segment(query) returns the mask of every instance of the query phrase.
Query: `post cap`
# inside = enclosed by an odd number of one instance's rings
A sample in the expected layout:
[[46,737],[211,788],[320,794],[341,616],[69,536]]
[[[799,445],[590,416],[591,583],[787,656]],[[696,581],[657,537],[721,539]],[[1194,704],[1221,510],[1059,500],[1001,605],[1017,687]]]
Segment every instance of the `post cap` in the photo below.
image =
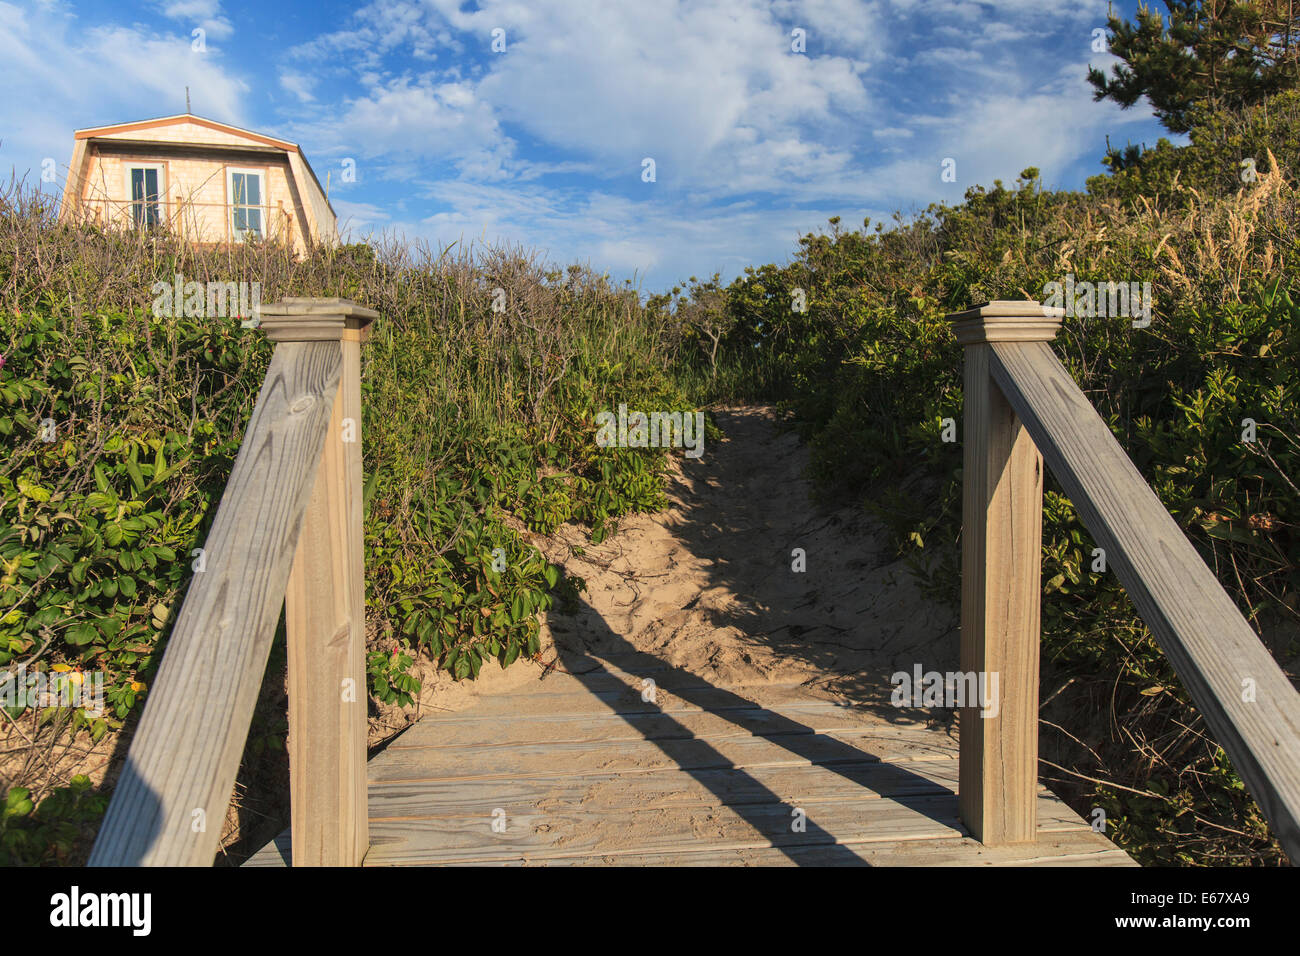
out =
[[1048,306],[1029,300],[994,300],[948,316],[958,343],[964,346],[995,342],[1018,342],[1051,341],[1059,329],[1065,312],[1063,308]]
[[279,302],[261,306],[259,312],[259,326],[273,342],[364,340],[369,336],[371,323],[379,317],[377,312],[357,305],[350,300],[341,298],[286,297]]

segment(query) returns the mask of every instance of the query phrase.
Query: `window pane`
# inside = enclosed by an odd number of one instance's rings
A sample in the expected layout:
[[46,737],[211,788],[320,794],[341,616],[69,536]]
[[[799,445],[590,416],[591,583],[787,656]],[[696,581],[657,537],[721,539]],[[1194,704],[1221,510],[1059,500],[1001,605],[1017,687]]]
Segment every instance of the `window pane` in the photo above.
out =
[[133,221],[138,226],[155,226],[160,222],[159,197],[159,170],[151,168],[130,168],[130,185]]
[[247,219],[247,211],[245,207],[235,206],[232,211],[233,219],[233,231],[238,234],[248,228]]
[[251,205],[255,206],[261,204],[260,190],[261,178],[258,174],[249,173],[231,172],[231,203],[235,205]]
[[261,210],[257,207],[250,207],[246,209],[247,229],[254,232],[260,237],[262,233],[261,226]]

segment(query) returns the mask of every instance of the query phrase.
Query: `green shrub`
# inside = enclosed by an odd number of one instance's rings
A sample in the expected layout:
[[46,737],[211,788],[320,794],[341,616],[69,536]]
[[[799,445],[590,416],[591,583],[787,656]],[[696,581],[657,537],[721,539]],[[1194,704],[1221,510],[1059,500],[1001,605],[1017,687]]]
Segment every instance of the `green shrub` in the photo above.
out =
[[[97,740],[140,712],[230,471],[273,350],[263,335],[233,319],[153,316],[152,285],[160,280],[260,282],[263,302],[290,295],[345,296],[377,309],[382,316],[363,354],[363,450],[369,691],[382,704],[409,704],[422,688],[410,669],[421,654],[458,679],[476,678],[489,658],[504,666],[539,652],[540,617],[559,593],[571,599],[577,582],[565,582],[527,538],[573,520],[588,525],[595,541],[614,531],[621,515],[663,507],[667,450],[597,447],[596,412],[618,406],[693,410],[680,382],[693,372],[680,357],[680,332],[625,289],[581,267],[549,270],[518,250],[433,251],[393,244],[313,249],[303,260],[270,243],[201,251],[168,236],[123,233],[58,223],[40,196],[15,184],[0,192],[0,604],[0,668],[45,671],[69,682],[80,673],[104,672],[105,713],[48,706],[26,716],[48,735],[85,730]],[[37,811],[14,809],[7,845],[19,860],[34,860],[35,844],[85,808],[37,772],[12,807],[48,792]]]
[[[1050,281],[1150,282],[1154,295],[1151,326],[1137,329],[1127,318],[1070,316],[1053,346],[1057,354],[1237,604],[1284,662],[1299,649],[1285,637],[1300,619],[1300,289],[1300,207],[1286,174],[1261,161],[1256,182],[1234,180],[1242,154],[1295,155],[1297,96],[1289,94],[1244,114],[1203,114],[1186,150],[1147,154],[1145,167],[1091,182],[1089,194],[1041,191],[1032,168],[1013,187],[971,188],[958,206],[937,205],[891,230],[844,232],[833,219],[829,234],[804,236],[792,263],[751,269],[726,290],[735,322],[721,359],[760,372],[746,387],[787,405],[811,443],[813,475],[827,496],[853,495],[884,521],[896,545],[933,596],[959,600],[961,445],[942,441],[942,420],[961,422],[961,360],[944,315],[996,298],[1043,300]],[[1118,842],[1144,863],[1275,863],[1284,859],[1251,798],[1208,733],[1172,669],[1111,573],[1093,572],[1093,542],[1049,473],[1044,502],[1042,623],[1045,696],[1044,755],[1063,761],[1067,795],[1081,812],[1103,805]],[[1176,173],[1205,191],[1170,190]],[[1256,421],[1257,442],[1243,441],[1243,418]],[[790,308],[794,289],[804,290],[808,311]]]
[[72,777],[68,786],[55,788],[36,806],[28,788],[16,787],[7,790],[0,805],[0,866],[84,865],[92,837],[107,808],[108,796],[94,792],[90,780],[84,776]]

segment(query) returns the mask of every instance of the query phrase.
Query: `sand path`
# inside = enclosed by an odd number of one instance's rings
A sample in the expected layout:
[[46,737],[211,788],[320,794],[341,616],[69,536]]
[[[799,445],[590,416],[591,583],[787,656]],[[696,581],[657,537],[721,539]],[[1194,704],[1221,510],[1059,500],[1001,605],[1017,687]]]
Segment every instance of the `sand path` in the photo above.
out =
[[[725,439],[707,444],[700,459],[676,458],[667,511],[622,519],[619,533],[599,546],[584,545],[577,529],[566,528],[553,538],[536,542],[550,559],[587,582],[584,606],[573,616],[551,612],[548,623],[561,666],[584,652],[616,660],[639,651],[724,686],[801,680],[832,695],[866,701],[889,691],[888,674],[921,663],[926,670],[956,667],[957,633],[954,615],[920,595],[908,571],[887,548],[882,531],[858,508],[828,509],[814,505],[806,472],[808,453],[795,434],[780,427],[774,410],[764,407],[732,407],[715,411]],[[795,548],[804,550],[806,570],[796,572]]]
[[[424,683],[419,702],[407,708],[383,708],[371,727],[372,744],[388,738],[424,714],[460,710],[483,698],[519,692],[554,672],[582,673],[593,666],[588,654],[621,665],[642,653],[722,687],[799,682],[817,696],[866,704],[888,699],[890,674],[921,664],[925,670],[950,670],[957,666],[957,623],[954,613],[921,596],[909,571],[887,546],[884,533],[857,507],[829,509],[814,504],[807,472],[808,452],[794,433],[782,428],[772,408],[747,405],[713,410],[725,438],[707,443],[698,460],[675,454],[667,510],[620,519],[618,533],[594,546],[582,528],[568,525],[548,537],[524,533],[550,560],[588,585],[577,611],[551,610],[543,625],[541,662],[520,662],[505,670],[485,666],[478,680],[457,682],[422,660],[414,670]],[[806,571],[793,571],[795,548],[804,550]]]

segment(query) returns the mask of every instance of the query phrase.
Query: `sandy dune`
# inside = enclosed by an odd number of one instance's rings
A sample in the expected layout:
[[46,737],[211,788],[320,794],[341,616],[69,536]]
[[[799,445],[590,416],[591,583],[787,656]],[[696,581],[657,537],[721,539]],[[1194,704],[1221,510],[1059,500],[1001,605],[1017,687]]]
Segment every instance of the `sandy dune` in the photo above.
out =
[[[508,669],[485,668],[477,682],[455,684],[444,674],[427,673],[419,711],[459,710],[481,696],[519,690],[549,672],[580,672],[593,666],[588,654],[635,673],[642,653],[722,687],[800,681],[828,697],[865,703],[888,697],[890,673],[921,663],[926,670],[954,668],[957,661],[957,622],[952,612],[921,597],[906,568],[888,550],[882,533],[858,508],[826,509],[813,504],[805,471],[808,453],[794,434],[780,428],[774,411],[763,406],[715,409],[725,439],[707,443],[699,460],[675,455],[668,510],[621,519],[619,532],[599,546],[590,545],[581,528],[566,526],[552,537],[528,536],[553,561],[588,583],[578,613],[549,612],[543,631],[542,667],[531,662]],[[806,571],[792,571],[796,547],[806,554]]]

